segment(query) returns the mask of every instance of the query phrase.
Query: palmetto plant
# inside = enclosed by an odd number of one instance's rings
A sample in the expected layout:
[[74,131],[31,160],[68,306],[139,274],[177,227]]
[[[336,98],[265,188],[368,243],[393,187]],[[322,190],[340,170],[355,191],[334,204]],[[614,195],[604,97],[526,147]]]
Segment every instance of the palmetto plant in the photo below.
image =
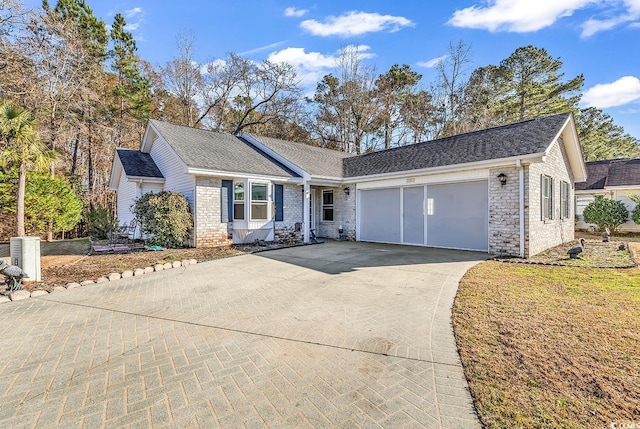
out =
[[0,101],[0,166],[7,168],[17,168],[19,172],[16,205],[16,236],[25,236],[24,209],[27,171],[47,168],[55,159],[56,153],[48,149],[46,145],[37,137],[34,126],[34,122],[29,112],[8,101]]

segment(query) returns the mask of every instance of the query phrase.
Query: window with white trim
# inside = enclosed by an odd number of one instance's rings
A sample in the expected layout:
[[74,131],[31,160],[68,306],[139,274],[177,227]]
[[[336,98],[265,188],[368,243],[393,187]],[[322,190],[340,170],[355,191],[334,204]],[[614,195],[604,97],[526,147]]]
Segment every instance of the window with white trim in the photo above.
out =
[[560,186],[560,215],[561,219],[568,219],[570,214],[569,198],[570,192],[570,187],[568,182],[561,181]]
[[541,175],[541,220],[553,219],[553,179],[549,176],[545,175]]
[[322,221],[334,221],[334,197],[333,190],[322,190]]
[[245,220],[245,183],[241,182],[234,183],[233,200],[233,220]]
[[251,221],[269,220],[268,214],[269,213],[268,206],[268,185],[265,183],[251,183],[251,190],[250,217]]

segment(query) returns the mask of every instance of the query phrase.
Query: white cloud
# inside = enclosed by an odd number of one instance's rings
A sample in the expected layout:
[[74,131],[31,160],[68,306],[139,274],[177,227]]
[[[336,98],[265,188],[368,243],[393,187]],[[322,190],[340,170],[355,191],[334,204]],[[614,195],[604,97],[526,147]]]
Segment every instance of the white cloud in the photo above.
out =
[[[136,7],[127,10],[123,13],[125,17],[128,22],[125,26],[125,30],[131,32],[138,30],[141,25],[145,22],[143,17],[144,13],[143,9],[140,7]],[[135,18],[134,22],[129,22]]]
[[[313,94],[316,85],[325,75],[330,73],[336,66],[342,50],[326,55],[319,52],[305,52],[305,48],[290,47],[270,54],[267,59],[273,62],[286,62],[295,66],[302,85],[308,93]],[[369,51],[370,47],[366,45],[361,45],[355,46],[351,45],[344,48],[355,49],[362,58],[370,58],[375,55]]]
[[613,11],[615,16],[604,19],[591,18],[583,23],[581,37],[586,38],[591,36],[601,31],[609,30],[619,25],[631,22],[630,27],[636,27],[640,24],[637,22],[632,22],[640,18],[640,0],[624,0],[624,11]]
[[329,16],[325,18],[324,22],[319,22],[313,19],[302,21],[300,26],[312,34],[319,36],[333,36],[346,37],[387,30],[393,32],[398,31],[403,27],[414,26],[413,22],[406,18],[398,16],[384,15],[356,11],[352,11],[340,16]]
[[128,31],[131,32],[137,30],[142,23],[142,21],[141,20],[134,23],[127,23],[124,28]]
[[635,26],[634,21],[640,18],[640,0],[540,0],[536,1],[526,0],[488,0],[480,5],[475,5],[455,11],[448,24],[459,27],[483,29],[495,32],[499,31],[518,32],[534,32],[552,25],[561,18],[571,16],[575,11],[585,9],[594,9],[594,14],[599,13],[605,18],[600,18],[595,15],[583,23],[581,37],[585,38],[602,31],[608,30],[620,25],[631,22],[631,26]]
[[427,61],[422,62],[418,62],[417,65],[423,67],[427,68],[431,68],[435,67],[449,56],[450,55],[446,54],[435,58],[433,58]]
[[125,11],[125,17],[128,18],[132,18],[139,14],[141,14],[143,11],[144,10],[140,7],[135,7],[131,9]]
[[305,52],[305,48],[300,48],[290,47],[270,54],[267,59],[273,62],[286,62],[295,66],[303,87],[310,87],[321,80],[324,75],[329,73],[331,68],[335,67],[337,56],[331,55],[327,55],[317,52]]
[[200,73],[204,75],[209,74],[211,69],[218,69],[223,67],[226,65],[226,61],[222,59],[216,59],[212,61],[207,63],[201,64],[196,63],[198,62],[192,61],[192,65],[193,65],[199,68]]
[[605,108],[619,106],[638,101],[640,101],[640,79],[633,76],[624,76],[611,83],[602,84],[598,84],[588,89],[583,95],[581,102],[582,107],[590,107]]
[[366,59],[375,57],[375,54],[371,52],[367,52],[372,48],[368,45],[348,45],[338,50],[338,55],[340,55],[346,51],[354,52],[362,59]]
[[574,11],[584,8],[602,0],[541,0],[537,1],[525,0],[488,0],[487,6],[473,6],[455,11],[448,23],[457,27],[484,29],[491,31],[529,32],[536,31],[551,25],[559,18],[572,15]]
[[264,51],[273,49],[285,43],[287,43],[287,39],[283,41],[275,42],[267,45],[256,48],[246,51],[238,53],[238,55],[243,56],[245,56]]
[[294,7],[287,7],[285,10],[285,16],[290,17],[301,17],[308,13],[308,9],[297,9]]

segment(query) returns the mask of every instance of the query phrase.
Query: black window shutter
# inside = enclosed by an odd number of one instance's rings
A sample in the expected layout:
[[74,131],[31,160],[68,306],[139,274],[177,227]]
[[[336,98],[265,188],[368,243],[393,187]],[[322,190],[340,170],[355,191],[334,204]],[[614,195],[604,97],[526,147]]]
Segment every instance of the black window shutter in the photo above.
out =
[[232,221],[233,205],[233,180],[222,180],[221,193],[221,222],[226,223]]
[[283,200],[283,185],[277,183],[274,188],[275,217],[275,221],[284,221]]

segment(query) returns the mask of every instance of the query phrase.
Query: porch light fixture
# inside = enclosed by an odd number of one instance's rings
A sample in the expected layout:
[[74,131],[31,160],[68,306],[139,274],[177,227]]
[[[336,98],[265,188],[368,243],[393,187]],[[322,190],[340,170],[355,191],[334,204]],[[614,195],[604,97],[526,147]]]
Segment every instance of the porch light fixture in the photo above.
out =
[[350,195],[350,189],[349,187],[345,187],[343,190],[347,196]]
[[507,177],[504,173],[500,173],[497,177],[500,182],[501,186],[503,187],[506,185],[507,181]]

